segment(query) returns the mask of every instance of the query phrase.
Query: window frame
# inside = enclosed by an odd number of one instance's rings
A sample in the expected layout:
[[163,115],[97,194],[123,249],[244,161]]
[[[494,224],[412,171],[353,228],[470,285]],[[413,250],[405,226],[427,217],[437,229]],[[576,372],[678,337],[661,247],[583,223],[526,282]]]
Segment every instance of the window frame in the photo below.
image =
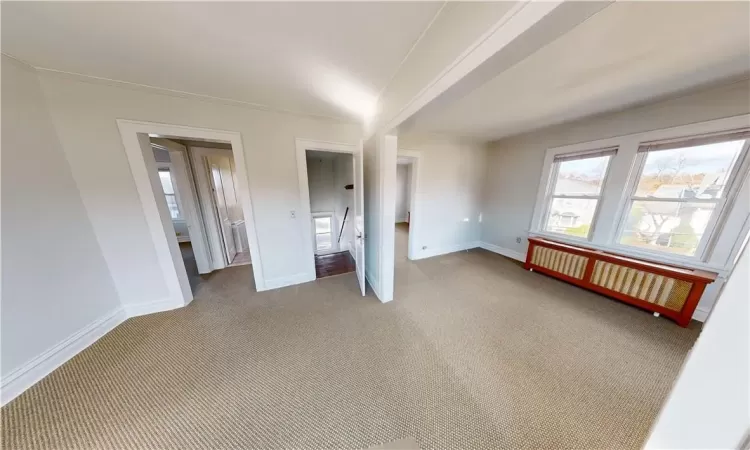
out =
[[[721,197],[715,200],[699,199],[691,199],[685,200],[642,197],[636,195],[639,183],[644,170],[649,151],[638,151],[636,156],[635,163],[636,170],[628,180],[627,196],[621,208],[616,229],[610,244],[619,249],[624,249],[657,256],[667,255],[673,258],[703,262],[707,260],[726,219],[729,208],[734,202],[743,180],[738,178],[747,170],[748,156],[750,149],[750,137],[746,139],[731,171]],[[631,246],[620,242],[626,226],[626,219],[635,201],[655,201],[681,203],[703,203],[716,205],[694,254],[690,255],[682,255],[669,252]],[[676,143],[687,142],[701,136],[693,135],[669,140]],[[724,132],[714,133],[718,139],[730,133],[735,130],[728,130]],[[638,148],[649,144],[641,141]],[[731,141],[716,140],[717,143]]]
[[[606,187],[611,166],[618,149],[616,148],[598,148],[576,153],[565,154],[565,156],[572,156],[581,157],[578,159],[587,159],[586,155],[592,155],[591,158],[602,156],[609,156],[609,160],[602,179],[601,189],[598,195],[556,195],[554,192],[557,184],[560,166],[563,161],[555,161],[555,158],[563,155],[555,155],[553,159],[547,186],[547,190],[544,200],[544,209],[541,217],[541,221],[538,225],[539,229],[545,233],[555,236],[562,236],[569,239],[581,242],[590,242],[594,234]],[[546,230],[546,224],[548,223],[552,202],[557,198],[572,199],[595,200],[597,201],[588,234],[586,237],[572,235]],[[598,155],[598,154],[611,151],[610,155]]]
[[[165,172],[169,174],[171,184],[174,192],[172,194],[168,194],[162,191],[165,198],[170,196],[174,197],[176,206],[177,204],[178,218],[171,217],[171,211],[170,213],[170,217],[172,221],[178,222],[182,222],[186,221],[178,194],[174,176],[172,173],[172,167],[170,163],[157,163],[157,176],[159,172]],[[169,204],[166,205],[169,207]]]
[[[336,231],[338,230],[335,212],[316,212],[311,214],[310,226],[312,227],[312,241],[314,255],[321,255],[339,252]],[[317,241],[316,236],[319,234],[315,232],[315,218],[329,218],[331,225],[331,249],[319,250],[317,247]],[[325,232],[320,234],[326,234]]]
[[[699,260],[695,255],[686,257],[674,253],[650,251],[636,247],[619,244],[620,228],[629,213],[630,199],[642,170],[638,149],[642,144],[675,141],[684,141],[688,139],[750,130],[750,113],[735,116],[645,131],[548,148],[545,155],[527,236],[545,238],[598,251],[611,252],[648,261],[716,272],[721,276],[727,276],[738,256],[746,236],[750,236],[750,149],[744,150],[736,164],[735,171],[727,185],[724,203],[721,209],[712,218],[712,227]],[[618,147],[617,153],[610,161],[606,180],[588,240],[557,233],[547,232],[542,228],[547,206],[546,197],[552,181],[552,167],[555,156],[589,152],[611,147]],[[599,220],[603,217],[612,217],[612,220]]]

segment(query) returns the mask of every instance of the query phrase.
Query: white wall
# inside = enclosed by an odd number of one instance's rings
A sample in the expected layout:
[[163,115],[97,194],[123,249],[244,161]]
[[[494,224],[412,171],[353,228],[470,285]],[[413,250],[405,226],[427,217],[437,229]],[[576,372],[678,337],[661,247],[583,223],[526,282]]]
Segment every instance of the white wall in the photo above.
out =
[[389,135],[376,135],[364,142],[363,153],[364,193],[366,278],[380,300],[385,302],[393,300],[395,227],[395,196],[397,147],[397,137]]
[[330,212],[334,211],[336,204],[336,198],[334,172],[334,159],[328,157],[324,158],[312,156],[308,152],[307,159],[308,183],[309,187],[310,205],[311,213]]
[[[1,353],[3,400],[7,400],[7,383],[30,362],[81,330],[117,312],[120,307],[117,291],[93,229],[59,140],[49,116],[36,73],[3,55],[2,60],[2,227],[2,242]],[[107,165],[92,168],[102,177],[108,179]]]
[[410,226],[410,239],[416,239],[417,259],[476,247],[480,239],[480,220],[482,193],[482,183],[487,149],[482,145],[435,135],[407,135],[400,137],[399,148],[419,152],[420,156],[417,168],[418,174],[411,174],[417,177],[416,198]]
[[402,222],[406,222],[408,217],[410,196],[410,164],[398,164],[397,168],[396,189],[396,223]]
[[295,138],[354,143],[362,135],[360,126],[257,110],[238,105],[197,99],[90,81],[44,72],[40,78],[58,134],[116,287],[124,303],[139,303],[163,300],[169,295],[156,255],[115,120],[119,118],[236,131],[242,135],[260,252],[266,284],[277,286],[294,283],[305,275],[305,262],[300,249],[304,248],[302,227],[310,225],[292,217],[290,212],[300,210],[300,202],[296,166]]
[[750,284],[750,251],[746,247],[725,286],[695,345],[689,355],[666,403],[653,427],[645,448],[650,449],[720,449],[739,448],[742,438],[750,429],[750,337],[747,332],[750,328]]

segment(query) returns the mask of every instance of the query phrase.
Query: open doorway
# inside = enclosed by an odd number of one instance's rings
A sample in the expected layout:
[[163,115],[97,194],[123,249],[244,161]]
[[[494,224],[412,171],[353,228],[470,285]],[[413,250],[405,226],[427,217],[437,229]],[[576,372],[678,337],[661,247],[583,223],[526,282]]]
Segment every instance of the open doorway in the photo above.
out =
[[[203,159],[196,158],[194,148],[215,147],[230,156],[234,173],[225,178],[232,178],[234,193],[244,221],[245,235],[235,239],[235,244],[246,239],[250,255],[246,271],[249,285],[259,291],[266,289],[260,256],[241,135],[236,132],[118,119],[117,123],[154,246],[157,259],[165,280],[168,296],[160,300],[139,306],[139,313],[162,311],[187,305],[194,297],[187,269],[190,265],[187,259],[194,258],[199,275],[229,266],[234,260],[229,260],[225,253],[217,253],[216,239],[223,244],[224,240],[219,219],[211,220],[220,213],[208,205],[220,200],[199,193],[199,188],[206,184],[199,181],[204,176],[211,189],[215,189],[215,183],[210,185],[210,163],[202,169],[195,165]],[[154,143],[169,154],[169,175],[160,172],[154,151]],[[185,219],[186,237],[176,224],[172,217]],[[179,240],[184,244],[189,240],[192,256],[187,251],[184,259]],[[162,184],[162,179],[171,183],[172,190]],[[174,191],[174,198],[167,198],[167,191]],[[227,252],[219,248],[218,252]]]
[[237,177],[231,146],[221,142],[188,140],[177,137],[150,137],[156,168],[171,219],[171,223],[192,292],[196,292],[209,273],[230,266],[250,264],[250,253],[243,212],[239,202]]
[[400,150],[396,161],[395,226],[394,253],[394,263],[396,266],[414,258],[417,253],[416,223],[418,219],[415,209],[416,203],[419,156],[418,152]]
[[365,233],[363,155],[362,142],[356,145],[297,139],[296,146],[301,207],[300,217],[306,222],[304,237],[306,244],[303,253],[308,255],[309,267],[304,279],[310,280],[355,272],[360,291],[365,296]]
[[316,150],[306,151],[309,199],[311,216],[310,226],[313,236],[313,249],[315,261],[316,278],[321,278],[355,272],[354,247],[354,228],[352,224],[354,201],[354,173],[353,156],[347,153],[329,152]]

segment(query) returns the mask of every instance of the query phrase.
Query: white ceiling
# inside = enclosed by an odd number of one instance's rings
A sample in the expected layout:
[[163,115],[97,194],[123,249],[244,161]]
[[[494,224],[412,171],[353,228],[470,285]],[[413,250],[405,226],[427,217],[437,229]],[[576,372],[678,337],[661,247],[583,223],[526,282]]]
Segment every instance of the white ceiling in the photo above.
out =
[[750,2],[620,2],[609,6],[569,32],[459,100],[442,108],[425,109],[412,118],[413,130],[473,136],[489,140],[620,108],[676,93],[689,88],[750,73]]
[[209,2],[2,2],[2,51],[34,66],[257,104],[281,110],[359,120],[373,107],[377,95],[387,84],[412,46],[440,8],[442,2],[269,3]]

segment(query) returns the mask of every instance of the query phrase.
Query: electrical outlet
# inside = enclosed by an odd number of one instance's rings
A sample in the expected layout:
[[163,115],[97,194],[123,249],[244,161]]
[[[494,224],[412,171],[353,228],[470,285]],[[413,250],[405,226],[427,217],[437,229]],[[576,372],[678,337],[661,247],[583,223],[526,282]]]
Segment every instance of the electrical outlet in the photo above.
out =
[[516,240],[516,242],[520,244],[522,242],[522,238],[521,237],[517,237]]

